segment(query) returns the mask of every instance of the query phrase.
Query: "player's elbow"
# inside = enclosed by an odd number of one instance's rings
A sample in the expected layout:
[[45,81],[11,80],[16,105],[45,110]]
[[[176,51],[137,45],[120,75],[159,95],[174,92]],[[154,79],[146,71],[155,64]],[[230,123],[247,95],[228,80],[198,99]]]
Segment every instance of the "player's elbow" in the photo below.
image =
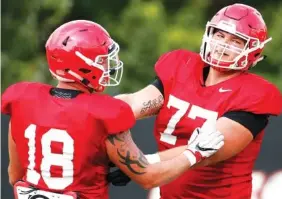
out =
[[9,177],[9,182],[11,186],[15,186],[14,185],[17,181],[15,178]]
[[141,179],[140,177],[138,181],[137,179],[137,183],[145,189],[147,189],[145,190],[151,189],[155,187],[161,186],[161,185],[166,183],[164,181],[163,183],[163,178],[162,178],[157,170],[148,168],[147,169],[146,175],[144,175]]
[[8,169],[9,183],[13,186],[17,181],[17,179],[15,173],[10,170],[12,169]]
[[143,189],[148,190],[153,188],[159,186],[155,181],[156,180],[151,179],[148,179],[144,180],[144,182],[141,182],[137,183],[141,186],[142,186]]
[[151,185],[153,184],[149,184],[145,183],[147,184],[142,185],[142,188],[146,190],[150,190],[151,189],[155,187]]
[[115,99],[119,99],[125,102],[130,105],[131,105],[131,100],[132,102],[131,98],[132,94],[120,94],[113,97],[117,98]]
[[152,182],[146,183],[147,184],[142,187],[147,190],[157,187],[158,187],[162,185],[163,184],[158,182],[160,181],[154,180],[150,181]]
[[9,182],[12,186],[18,181],[22,179],[23,175],[23,171],[15,171],[15,169],[14,169],[10,166],[9,165],[8,170]]

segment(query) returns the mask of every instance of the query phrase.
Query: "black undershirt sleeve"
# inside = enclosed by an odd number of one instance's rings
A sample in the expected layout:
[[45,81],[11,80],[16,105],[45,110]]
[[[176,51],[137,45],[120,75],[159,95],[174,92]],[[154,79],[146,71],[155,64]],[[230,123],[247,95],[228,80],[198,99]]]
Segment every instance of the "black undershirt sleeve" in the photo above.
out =
[[160,79],[158,78],[160,77],[156,77],[154,81],[155,82],[150,83],[153,85],[161,92],[164,97],[164,90],[163,85]]
[[250,112],[242,111],[232,111],[225,113],[223,116],[239,123],[249,130],[253,135],[255,137],[265,128],[268,123],[268,121],[269,115],[263,114],[255,114]]

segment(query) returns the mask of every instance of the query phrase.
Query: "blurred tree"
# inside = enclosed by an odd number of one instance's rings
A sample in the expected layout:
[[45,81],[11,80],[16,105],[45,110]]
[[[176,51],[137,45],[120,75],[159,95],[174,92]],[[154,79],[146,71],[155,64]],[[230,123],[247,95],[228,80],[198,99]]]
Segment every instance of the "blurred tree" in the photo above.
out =
[[266,48],[265,53],[268,56],[266,60],[266,64],[261,65],[261,67],[256,70],[256,71],[262,75],[263,75],[268,79],[273,82],[282,90],[282,36],[281,38],[282,32],[282,15],[281,17],[282,9],[282,2],[278,3],[280,4],[272,4],[264,8],[264,12],[269,14],[269,35],[274,39],[270,42],[269,47]]
[[[123,80],[120,87],[108,90],[109,93],[134,91],[153,81],[155,75],[153,67],[158,58],[162,53],[179,48],[184,48],[198,52],[201,44],[202,36],[205,30],[205,24],[220,8],[234,2],[238,2],[234,0],[199,0],[195,1],[181,0],[130,0],[118,1],[106,0],[100,1],[82,0],[40,0],[19,1],[13,0],[2,0],[2,47],[1,51],[2,61],[2,90],[12,83],[23,80],[34,81],[53,82],[49,74],[45,57],[44,45],[50,33],[59,25],[67,21],[78,19],[86,19],[94,21],[103,25],[121,46],[120,56],[124,63],[125,69]],[[244,3],[257,7],[262,13],[268,25],[270,34],[273,38],[272,42],[268,44],[265,52],[268,56],[267,60],[259,64],[253,70],[278,85],[282,91],[282,58],[281,53],[282,35],[282,2],[278,0],[263,1],[259,0],[238,1]]]
[[161,32],[166,29],[165,16],[164,8],[159,1],[149,2],[143,2],[136,0],[131,2],[125,10],[121,14],[119,22],[115,29],[112,32],[113,37],[117,36],[117,41],[120,43],[122,47],[120,55],[125,64],[125,72],[121,87],[125,91],[132,91],[143,86],[154,78],[153,65],[159,55],[158,48],[160,44]]
[[2,44],[1,52],[2,60],[2,65],[1,69],[2,75],[2,81],[1,88],[2,90],[11,84],[23,80],[27,80],[50,81],[50,77],[43,53],[45,42],[48,36],[52,32],[52,28],[60,23],[69,11],[72,5],[72,1],[68,0],[62,0],[58,1],[54,0],[43,0],[39,1],[35,0],[23,1],[10,0],[8,1],[2,1],[2,11],[1,15],[2,19],[2,32],[1,36]]

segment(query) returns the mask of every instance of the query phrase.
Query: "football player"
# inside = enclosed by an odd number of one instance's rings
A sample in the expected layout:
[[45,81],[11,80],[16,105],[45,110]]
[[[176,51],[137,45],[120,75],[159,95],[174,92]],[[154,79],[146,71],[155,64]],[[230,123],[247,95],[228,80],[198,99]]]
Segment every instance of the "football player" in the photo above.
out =
[[169,184],[160,187],[160,196],[150,198],[177,199],[175,198],[228,199],[250,198],[252,187],[252,170],[260,149],[264,134],[264,130],[268,123],[269,116],[281,114],[282,105],[281,94],[275,86],[258,75],[252,74],[249,70],[265,57],[261,54],[265,46],[271,39],[267,35],[267,28],[262,16],[255,8],[241,4],[234,4],[223,8],[207,23],[199,54],[188,50],[176,50],[166,53],[159,58],[155,65],[156,79],[152,84],[135,93],[118,95],[117,98],[124,100],[131,106],[137,119],[157,115],[155,124],[154,133],[158,146],[159,152],[150,156],[153,162],[163,161],[172,157],[162,153],[163,150],[170,149],[184,144],[191,135],[195,128],[201,127],[205,121],[216,121],[216,129],[223,133],[225,137],[225,146],[213,156],[196,165],[194,169],[190,170]]
[[[119,45],[113,41],[105,29],[91,21],[78,20],[66,23],[55,30],[49,38],[46,44],[46,53],[50,72],[58,81],[57,87],[41,83],[31,82],[23,82],[14,84],[7,89],[2,96],[1,112],[11,115],[9,131],[9,153],[10,161],[8,170],[10,182],[14,187],[15,197],[19,199],[44,198],[70,199],[77,198],[83,199],[108,198],[108,183],[106,179],[109,169],[109,162],[111,161],[130,177],[145,188],[150,188],[164,184],[174,179],[199,161],[210,156],[223,146],[223,136],[220,132],[215,130],[215,124],[207,123],[205,127],[196,129],[193,136],[190,140],[188,146],[178,148],[182,153],[169,151],[177,155],[170,160],[154,164],[148,164],[147,159],[134,143],[131,137],[129,130],[135,123],[133,112],[125,102],[100,93],[105,87],[118,85],[122,76],[123,63],[118,58]],[[210,128],[214,128],[214,131],[206,131]]]

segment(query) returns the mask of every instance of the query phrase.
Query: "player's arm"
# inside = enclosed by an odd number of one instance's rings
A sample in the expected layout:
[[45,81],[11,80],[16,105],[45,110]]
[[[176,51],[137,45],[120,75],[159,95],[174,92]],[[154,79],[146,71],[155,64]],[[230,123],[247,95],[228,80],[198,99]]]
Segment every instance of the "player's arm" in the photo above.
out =
[[16,145],[12,137],[11,132],[11,125],[9,125],[8,145],[9,151],[9,164],[8,169],[9,181],[12,186],[24,176],[24,169],[21,164],[16,149]]
[[182,153],[187,149],[187,146],[183,145],[184,146],[181,146],[169,149],[161,152],[157,152],[153,154],[147,154],[145,155],[147,159],[150,164],[156,163],[161,161],[165,161],[173,158]]
[[176,58],[179,53],[178,51],[173,51],[164,54],[159,58],[155,65],[155,71],[157,76],[154,82],[146,87],[134,93],[117,95],[116,98],[120,99],[128,103],[133,111],[136,119],[140,119],[151,116],[157,115],[164,102],[164,82],[171,82],[171,80],[174,75],[176,69],[175,69],[174,65],[170,66],[171,65],[166,63],[170,62]]
[[[217,129],[223,133],[225,137],[225,144],[223,148],[217,152],[214,156],[207,159],[199,165],[206,164],[207,165],[215,164],[219,162],[230,158],[236,155],[246,148],[249,144],[256,136],[260,136],[260,134],[267,125],[268,123],[268,119],[270,115],[277,116],[281,114],[282,108],[281,94],[279,89],[263,80],[262,82],[256,82],[258,88],[261,88],[261,90],[258,89],[251,97],[251,100],[249,95],[242,95],[234,100],[234,104],[232,104],[234,110],[227,112],[221,117],[218,120],[216,125]],[[253,89],[251,84],[247,84],[242,91],[244,93],[248,93]],[[251,79],[250,82],[254,82]]]
[[149,164],[146,158],[142,152],[136,145],[132,139],[131,135],[129,131],[123,133],[109,136],[106,142],[107,151],[111,161],[118,167],[127,175],[134,181],[139,184],[146,189],[149,189],[153,187],[168,183],[177,177],[189,168],[191,165],[188,159],[183,153],[171,160],[165,161],[161,163]]
[[179,149],[184,151],[170,160],[164,161],[158,163],[150,164],[141,150],[137,147],[133,141],[129,131],[119,134],[109,136],[106,142],[107,151],[111,161],[133,180],[147,189],[165,184],[173,180],[183,173],[193,165],[204,158],[208,157],[215,153],[218,149],[222,147],[224,138],[220,132],[214,131],[200,134],[200,130],[196,129],[191,137],[188,147]]
[[[162,161],[165,161],[170,159],[182,153],[183,151],[183,147],[186,147],[184,146],[180,146],[182,147],[178,147],[172,148],[168,150],[160,152],[158,152],[154,154],[147,154],[146,157],[150,163],[154,163]],[[201,128],[201,131],[205,132],[205,133],[217,131],[221,132],[220,130],[216,129],[216,123],[213,123],[205,122]],[[195,166],[200,164],[203,165],[204,165],[203,162],[205,162],[206,164],[207,161],[202,161],[195,165]],[[195,133],[193,133],[190,139],[191,140],[194,134]],[[194,131],[195,132],[198,128]]]
[[164,99],[162,93],[153,85],[148,85],[148,86],[134,93],[126,94],[121,94],[114,97],[122,100],[128,104],[129,104],[133,112],[136,119],[140,119],[152,116],[157,114],[162,106],[163,105]]
[[218,119],[216,126],[219,131],[224,135],[225,139],[225,143],[223,147],[213,156],[194,166],[212,165],[230,158],[241,152],[254,138],[256,136],[265,128],[268,122],[268,115],[260,115],[251,113],[249,112],[237,111],[235,112],[230,112],[226,114],[222,117]]

